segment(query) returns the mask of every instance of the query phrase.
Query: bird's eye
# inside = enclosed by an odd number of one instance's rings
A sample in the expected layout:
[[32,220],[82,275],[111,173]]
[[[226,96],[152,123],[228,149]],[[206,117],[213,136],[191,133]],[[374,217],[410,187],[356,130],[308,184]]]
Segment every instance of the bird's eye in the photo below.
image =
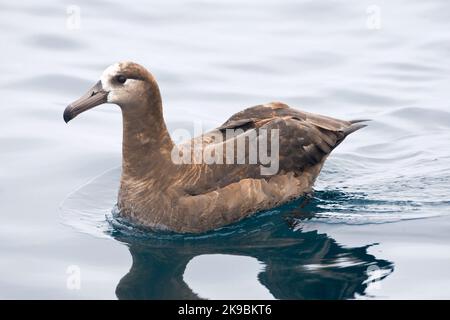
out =
[[127,79],[126,77],[122,75],[120,75],[116,76],[117,83],[118,82],[122,84],[125,83]]

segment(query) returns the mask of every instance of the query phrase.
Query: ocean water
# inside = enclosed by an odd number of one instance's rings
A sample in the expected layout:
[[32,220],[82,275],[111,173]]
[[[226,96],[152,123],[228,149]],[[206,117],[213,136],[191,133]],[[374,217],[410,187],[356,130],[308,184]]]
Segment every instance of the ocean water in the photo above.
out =
[[[288,0],[284,1],[136,1],[124,3],[109,1],[43,1],[1,2],[0,11],[1,72],[0,163],[0,298],[125,299],[203,298],[302,299],[347,299],[450,298],[450,146],[450,28],[449,3],[443,0],[427,1]],[[121,115],[116,105],[104,105],[83,114],[66,126],[61,116],[65,107],[95,83],[106,66],[121,60],[133,60],[146,66],[157,77],[163,96],[165,118],[171,131],[199,120],[206,129],[214,128],[234,113],[248,106],[279,100],[300,109],[345,119],[372,118],[368,127],[353,134],[331,154],[316,184],[314,195],[305,206],[297,202],[259,214],[234,225],[198,236],[142,233],[111,219],[120,173],[121,151]]]

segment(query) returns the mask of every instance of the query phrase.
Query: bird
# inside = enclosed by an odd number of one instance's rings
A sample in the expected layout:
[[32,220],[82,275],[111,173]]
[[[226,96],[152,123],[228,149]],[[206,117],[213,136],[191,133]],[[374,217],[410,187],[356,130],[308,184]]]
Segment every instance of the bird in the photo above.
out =
[[[347,121],[295,109],[281,102],[272,102],[249,107],[233,115],[219,127],[179,144],[174,143],[168,130],[163,115],[162,98],[156,78],[142,65],[129,61],[122,61],[109,66],[102,74],[99,81],[80,98],[67,106],[63,114],[63,120],[67,123],[81,113],[104,103],[117,104],[121,109],[123,124],[122,151],[122,170],[115,212],[118,218],[131,224],[151,231],[162,230],[178,233],[195,234],[208,232],[231,224],[262,211],[269,210],[312,193],[314,183],[330,153],[350,134],[366,126],[364,119]],[[265,146],[268,154],[260,156]]]

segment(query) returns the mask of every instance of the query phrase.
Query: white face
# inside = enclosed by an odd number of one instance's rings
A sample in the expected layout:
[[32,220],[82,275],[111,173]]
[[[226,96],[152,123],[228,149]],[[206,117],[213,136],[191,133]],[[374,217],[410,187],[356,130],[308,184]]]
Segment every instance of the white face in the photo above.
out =
[[100,79],[102,84],[103,89],[108,92],[107,102],[117,104],[122,107],[127,105],[132,104],[137,101],[144,88],[144,84],[142,80],[130,79],[123,75],[121,71],[120,63],[116,63],[108,67],[103,73]]
[[63,116],[66,123],[70,121],[78,115],[86,111],[104,103],[113,103],[119,105],[123,110],[127,109],[127,113],[132,112],[137,112],[141,113],[148,108],[149,95],[155,94],[159,97],[158,87],[151,75],[142,67],[132,62],[122,62],[109,66],[103,73],[100,80],[81,97],[67,106],[64,112]]

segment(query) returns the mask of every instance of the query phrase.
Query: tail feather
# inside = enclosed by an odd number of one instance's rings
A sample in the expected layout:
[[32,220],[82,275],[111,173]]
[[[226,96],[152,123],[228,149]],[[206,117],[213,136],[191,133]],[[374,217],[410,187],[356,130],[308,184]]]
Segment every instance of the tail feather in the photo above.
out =
[[350,120],[349,122],[353,124],[363,122],[372,121],[369,119],[356,119],[354,120]]
[[[366,124],[362,124],[356,123],[357,124],[353,124],[348,127],[343,131],[345,136],[346,136],[362,128],[367,127],[367,125]],[[360,120],[359,122],[361,122]]]

